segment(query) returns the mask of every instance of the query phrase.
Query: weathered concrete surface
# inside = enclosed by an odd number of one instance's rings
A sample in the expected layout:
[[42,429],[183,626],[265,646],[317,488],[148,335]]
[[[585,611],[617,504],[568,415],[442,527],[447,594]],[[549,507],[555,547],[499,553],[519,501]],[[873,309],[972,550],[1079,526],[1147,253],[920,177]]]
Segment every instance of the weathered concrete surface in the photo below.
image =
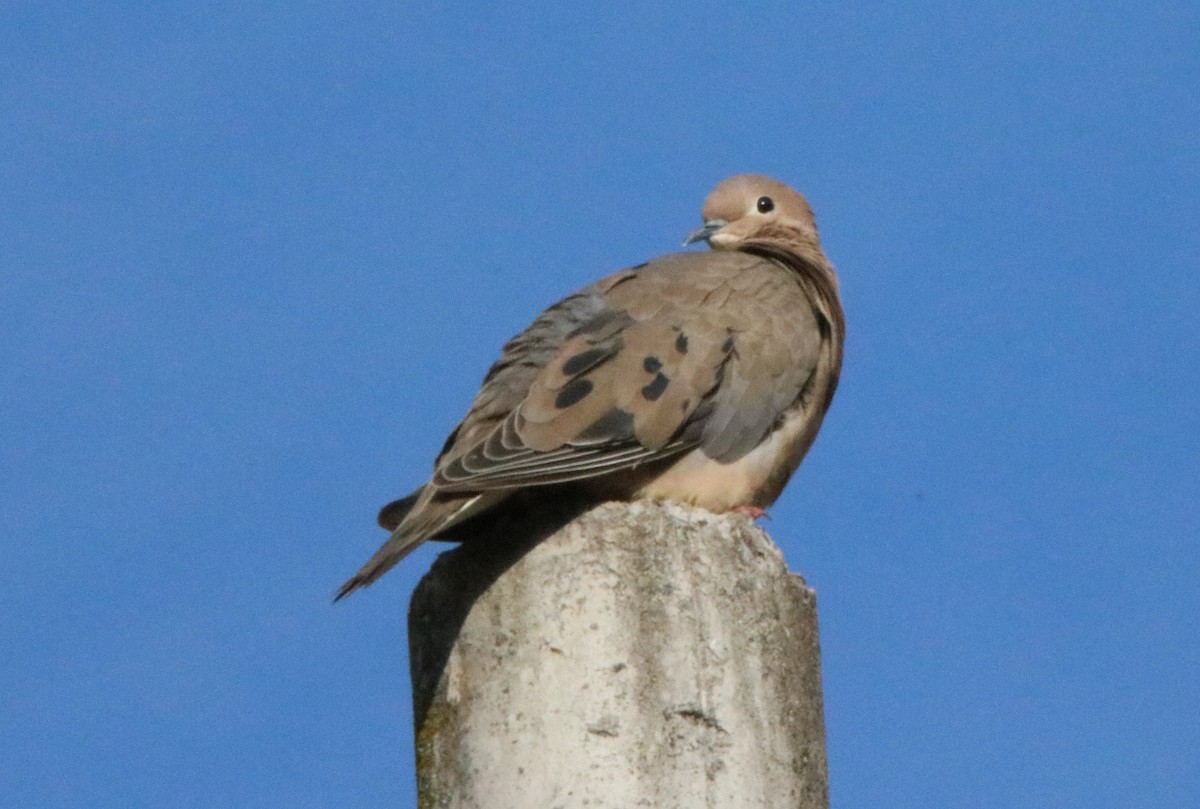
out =
[[825,809],[828,796],[815,598],[799,576],[788,573],[778,549],[762,531],[741,515],[719,516],[675,504],[607,504],[596,508],[556,531],[565,519],[544,518],[543,526],[511,525],[505,530],[516,541],[471,543],[442,556],[414,593],[409,619],[417,740],[419,806],[465,809],[528,809],[536,807],[730,807]]

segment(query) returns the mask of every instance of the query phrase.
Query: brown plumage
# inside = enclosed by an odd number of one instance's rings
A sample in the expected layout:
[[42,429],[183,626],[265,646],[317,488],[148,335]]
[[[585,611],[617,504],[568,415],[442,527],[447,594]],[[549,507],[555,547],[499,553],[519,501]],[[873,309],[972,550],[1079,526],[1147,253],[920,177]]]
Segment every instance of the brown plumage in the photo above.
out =
[[707,199],[702,212],[704,227],[689,236],[687,243],[706,240],[713,251],[672,254],[607,277],[552,306],[505,346],[469,410],[436,459],[431,480],[407,497],[384,507],[378,520],[392,535],[362,569],[340,588],[337,599],[374,581],[421,543],[493,508],[519,490],[570,484],[601,499],[663,498],[690,503],[717,512],[762,509],[774,502],[812,444],[835,391],[842,358],[844,321],[834,269],[822,252],[812,211],[803,197],[785,185],[760,175],[739,175],[722,182]]

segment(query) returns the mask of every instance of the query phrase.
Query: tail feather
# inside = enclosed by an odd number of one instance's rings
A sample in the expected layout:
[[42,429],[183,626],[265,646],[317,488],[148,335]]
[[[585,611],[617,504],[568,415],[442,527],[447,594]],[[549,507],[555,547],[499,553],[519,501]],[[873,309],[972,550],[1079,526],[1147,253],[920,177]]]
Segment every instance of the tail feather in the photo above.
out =
[[425,491],[425,487],[421,487],[407,496],[389,503],[380,510],[377,520],[379,525],[389,531],[395,531],[412,510],[418,500]]
[[392,531],[390,537],[364,565],[360,570],[340,587],[333,600],[336,602],[358,589],[374,582],[402,560],[424,541],[453,526],[489,508],[505,497],[496,493],[451,500],[434,500],[432,492],[424,487],[408,497],[384,507],[381,517],[385,514],[394,515],[392,509],[404,508],[404,517]]
[[361,569],[342,585],[333,599],[335,603],[356,590],[372,583],[401,561],[428,537],[421,534],[403,533],[398,529],[393,531],[390,537],[364,565]]

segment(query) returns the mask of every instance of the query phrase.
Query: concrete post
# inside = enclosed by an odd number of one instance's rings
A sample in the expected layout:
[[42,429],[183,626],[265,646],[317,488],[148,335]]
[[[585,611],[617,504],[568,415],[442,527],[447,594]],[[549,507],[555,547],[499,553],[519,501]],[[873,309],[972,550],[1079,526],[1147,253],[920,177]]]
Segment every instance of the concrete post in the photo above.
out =
[[474,542],[442,555],[413,594],[409,622],[416,725],[419,806],[477,809],[684,807],[827,809],[828,795],[815,597],[801,578],[787,571],[777,546],[746,517],[716,515],[676,504],[612,503],[596,507],[571,522],[536,515],[541,524],[508,525],[504,532],[511,540]]

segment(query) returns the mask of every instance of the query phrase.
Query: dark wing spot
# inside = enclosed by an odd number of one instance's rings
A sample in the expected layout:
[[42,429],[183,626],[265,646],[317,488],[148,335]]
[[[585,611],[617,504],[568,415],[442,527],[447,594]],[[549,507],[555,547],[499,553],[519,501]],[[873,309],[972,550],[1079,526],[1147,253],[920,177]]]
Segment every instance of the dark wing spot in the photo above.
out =
[[586,378],[574,379],[560,390],[555,400],[555,407],[559,409],[565,409],[577,403],[587,396],[593,390],[593,383]]
[[575,376],[592,368],[608,356],[611,352],[605,348],[593,348],[576,354],[565,361],[562,367],[563,374],[567,376]]
[[728,353],[732,351],[734,347],[734,338],[731,334],[724,342],[721,347],[721,351],[724,353]]
[[641,393],[644,398],[649,401],[654,401],[658,399],[666,389],[669,383],[669,379],[661,373],[657,373],[654,379],[648,384],[641,389]]
[[607,441],[616,441],[633,434],[634,424],[633,415],[627,411],[617,408],[612,410],[588,427],[578,436],[578,440],[585,442],[602,440]]
[[686,354],[688,351],[688,338],[686,334],[682,332],[680,332],[675,341],[675,349],[681,354]]
[[644,370],[648,373],[657,373],[662,367],[662,363],[659,358],[652,356],[648,356],[644,359],[643,366]]

